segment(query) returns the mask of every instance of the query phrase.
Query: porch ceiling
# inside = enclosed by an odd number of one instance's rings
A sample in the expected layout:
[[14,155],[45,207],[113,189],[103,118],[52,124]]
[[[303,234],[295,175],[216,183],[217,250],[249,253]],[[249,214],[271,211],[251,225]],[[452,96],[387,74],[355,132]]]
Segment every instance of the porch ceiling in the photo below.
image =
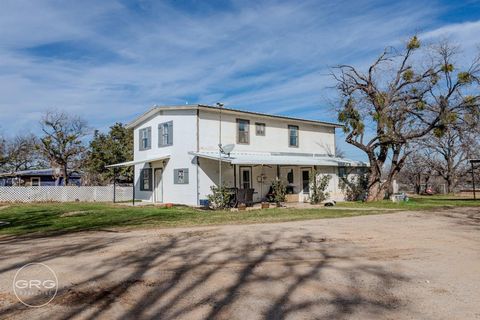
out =
[[[223,155],[221,159],[222,161],[240,165],[283,165],[306,166],[368,166],[365,163],[342,158],[329,157],[325,156],[286,155],[274,155],[270,153],[233,153],[229,156]],[[200,157],[218,161],[220,159],[218,153],[214,152],[190,152],[190,154]]]
[[119,167],[132,166],[138,164],[163,160],[169,159],[170,157],[170,155],[165,155],[167,156],[164,156],[152,158],[141,160],[131,161],[120,163],[109,165],[104,167],[109,168]]

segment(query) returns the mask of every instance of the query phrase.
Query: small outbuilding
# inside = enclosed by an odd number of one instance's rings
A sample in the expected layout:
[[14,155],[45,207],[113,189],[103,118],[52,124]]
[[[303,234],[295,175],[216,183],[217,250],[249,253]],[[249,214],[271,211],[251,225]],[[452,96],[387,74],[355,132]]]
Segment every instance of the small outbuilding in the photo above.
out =
[[[26,170],[6,173],[0,173],[0,186],[60,186],[64,185],[64,181],[63,177],[58,169],[50,168],[45,169]],[[72,170],[69,174],[69,185],[81,185],[81,173]]]

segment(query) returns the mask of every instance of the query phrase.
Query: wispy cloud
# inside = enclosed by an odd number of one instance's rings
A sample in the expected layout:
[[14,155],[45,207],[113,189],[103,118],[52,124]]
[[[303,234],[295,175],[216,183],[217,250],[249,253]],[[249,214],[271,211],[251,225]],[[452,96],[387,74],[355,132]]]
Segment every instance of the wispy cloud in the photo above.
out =
[[116,121],[128,121],[153,104],[186,103],[213,103],[220,100],[233,107],[329,120],[336,120],[326,101],[330,94],[326,89],[332,83],[328,75],[328,67],[340,63],[363,65],[386,45],[394,44],[419,30],[425,30],[422,36],[429,39],[451,34],[473,40],[473,34],[478,31],[478,21],[448,25],[442,22],[443,6],[441,2],[408,1],[389,4],[379,1],[332,1],[258,2],[232,1],[213,6],[212,2],[114,1],[62,1],[6,1],[0,11],[0,110],[3,131],[16,132],[32,127],[43,110],[54,107],[82,115],[95,127],[104,128]]
[[478,37],[480,30],[480,20],[478,21],[469,21],[461,23],[457,23],[444,26],[438,28],[421,34],[421,37],[425,39],[432,39],[444,37],[454,37],[461,40],[467,39],[471,42],[478,41]]

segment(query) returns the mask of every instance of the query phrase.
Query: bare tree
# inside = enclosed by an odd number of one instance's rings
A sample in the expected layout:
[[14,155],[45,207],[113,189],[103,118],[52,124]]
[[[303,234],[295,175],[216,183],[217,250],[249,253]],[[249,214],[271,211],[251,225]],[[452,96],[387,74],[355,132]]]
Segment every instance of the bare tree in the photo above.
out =
[[0,134],[0,172],[4,172],[5,170],[5,166],[7,159],[5,152],[5,139]]
[[31,134],[20,135],[6,141],[4,148],[4,156],[5,158],[4,171],[8,171],[12,172],[37,168],[44,163],[41,154],[38,150],[39,139],[35,135]]
[[[420,41],[415,35],[400,52],[391,48],[386,49],[364,73],[351,65],[341,65],[335,68],[333,76],[337,83],[336,87],[340,95],[339,120],[345,125],[346,141],[364,151],[367,155],[370,163],[367,202],[383,199],[408,157],[410,143],[433,132],[440,137],[449,125],[462,119],[468,119],[472,122],[480,116],[479,106],[480,98],[478,91],[480,69],[479,58],[475,59],[470,66],[463,71],[457,70],[455,64],[456,48],[447,43],[443,43],[420,50]],[[382,170],[387,162],[389,169],[383,181]]]
[[41,149],[46,158],[50,161],[53,167],[59,167],[64,180],[64,184],[67,185],[69,178],[68,170],[76,168],[80,160],[85,149],[82,139],[88,134],[88,129],[86,121],[76,116],[72,116],[60,111],[48,111],[43,117],[41,121],[41,126],[44,136],[40,139],[41,143]]
[[473,158],[480,147],[477,134],[472,131],[467,127],[461,125],[449,127],[442,136],[437,136],[432,134],[421,140],[419,147],[423,149],[429,156],[426,160],[426,165],[434,171],[446,181],[446,192],[451,193],[456,186],[460,178],[464,177],[469,174],[470,167],[468,159]]
[[343,158],[347,155],[346,154],[343,149],[342,149],[337,146],[335,146],[335,154],[334,156],[336,157]]
[[[415,193],[419,194],[426,191],[429,182],[434,172],[433,168],[429,165],[428,160],[429,162],[428,156],[421,151],[417,150],[417,151],[410,153],[408,157],[405,162],[405,165],[399,173],[398,178],[398,182],[413,186]],[[424,191],[420,186],[425,185]]]

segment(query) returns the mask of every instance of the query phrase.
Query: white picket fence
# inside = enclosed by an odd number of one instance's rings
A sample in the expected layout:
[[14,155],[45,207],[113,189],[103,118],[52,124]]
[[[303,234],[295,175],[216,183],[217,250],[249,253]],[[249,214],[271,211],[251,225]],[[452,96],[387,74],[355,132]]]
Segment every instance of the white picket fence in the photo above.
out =
[[[51,201],[58,202],[71,202],[75,201],[96,202],[109,202],[113,201],[114,187],[112,186],[35,186],[28,186],[24,187],[0,187],[0,202],[47,202]],[[131,187],[120,187],[116,186],[116,201],[127,201],[132,200],[133,192]]]

